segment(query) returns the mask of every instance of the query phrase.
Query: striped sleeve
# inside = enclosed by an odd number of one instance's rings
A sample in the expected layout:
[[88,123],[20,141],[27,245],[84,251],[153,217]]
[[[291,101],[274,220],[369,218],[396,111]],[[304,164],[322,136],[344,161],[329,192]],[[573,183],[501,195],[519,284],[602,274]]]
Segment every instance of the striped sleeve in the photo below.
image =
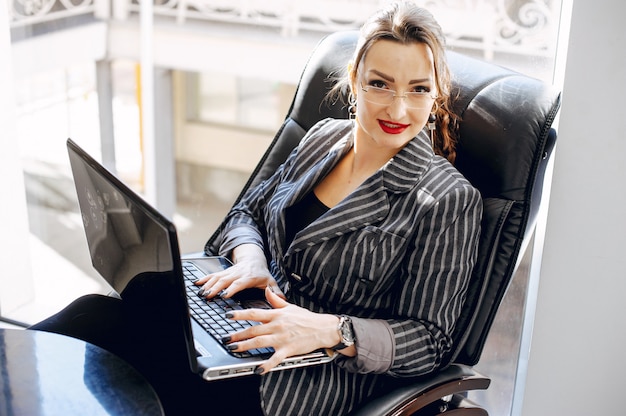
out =
[[397,319],[388,321],[393,331],[395,340],[395,358],[388,373],[398,376],[408,376],[429,373],[443,364],[441,360],[451,348],[452,341],[450,337],[457,319],[461,311],[475,259],[482,207],[479,193],[472,186],[455,187],[445,194],[421,222],[416,233],[415,249],[406,263],[405,278],[401,292],[395,304],[395,314],[399,317],[409,317],[413,319]]

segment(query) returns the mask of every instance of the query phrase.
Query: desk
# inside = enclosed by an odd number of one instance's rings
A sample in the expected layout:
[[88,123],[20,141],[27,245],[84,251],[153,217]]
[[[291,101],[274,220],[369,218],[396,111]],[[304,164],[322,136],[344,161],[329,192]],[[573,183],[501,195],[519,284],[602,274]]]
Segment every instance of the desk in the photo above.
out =
[[15,329],[0,329],[0,416],[41,415],[163,415],[162,406],[153,388],[136,370],[121,359],[105,350],[85,342],[72,338],[47,332]]

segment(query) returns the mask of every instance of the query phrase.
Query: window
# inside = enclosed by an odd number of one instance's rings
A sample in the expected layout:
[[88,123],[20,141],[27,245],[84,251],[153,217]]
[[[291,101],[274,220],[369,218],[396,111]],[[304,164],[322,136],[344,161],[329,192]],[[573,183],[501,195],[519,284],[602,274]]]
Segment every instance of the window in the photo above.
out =
[[231,75],[226,73],[205,72],[200,74],[189,73],[187,77],[189,84],[193,86],[187,89],[188,120],[246,129],[258,129],[268,131],[274,131],[280,124],[284,115],[281,99],[280,82]]

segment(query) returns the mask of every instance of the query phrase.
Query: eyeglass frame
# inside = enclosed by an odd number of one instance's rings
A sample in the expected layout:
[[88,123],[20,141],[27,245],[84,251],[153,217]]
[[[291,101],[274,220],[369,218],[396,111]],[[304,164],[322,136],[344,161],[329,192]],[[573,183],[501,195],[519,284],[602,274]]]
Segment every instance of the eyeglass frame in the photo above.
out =
[[[406,99],[405,104],[408,108],[415,109],[422,109],[427,107],[414,107],[410,105],[409,97],[427,97],[435,101],[438,97],[437,95],[433,95],[429,92],[420,92],[416,91],[410,92],[410,91],[403,94],[397,94],[397,91],[392,89],[388,89],[372,86],[364,87],[362,81],[360,81],[360,85],[361,89],[365,94],[365,100],[371,103],[379,105],[391,105],[395,98],[402,98]],[[372,89],[377,92],[383,93],[387,96],[392,98],[388,103],[383,103],[372,101],[366,98],[368,93]]]

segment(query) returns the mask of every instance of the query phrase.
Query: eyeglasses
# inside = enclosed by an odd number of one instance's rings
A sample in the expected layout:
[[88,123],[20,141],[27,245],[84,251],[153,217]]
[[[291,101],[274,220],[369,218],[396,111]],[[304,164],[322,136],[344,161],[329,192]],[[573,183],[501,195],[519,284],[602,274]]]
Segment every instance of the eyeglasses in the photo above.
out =
[[407,92],[401,95],[397,94],[395,90],[388,89],[371,86],[364,87],[361,82],[361,88],[365,94],[364,95],[365,100],[372,103],[382,105],[391,105],[395,97],[396,98],[404,98],[407,107],[414,109],[430,108],[433,100],[438,97],[429,92],[421,91]]

